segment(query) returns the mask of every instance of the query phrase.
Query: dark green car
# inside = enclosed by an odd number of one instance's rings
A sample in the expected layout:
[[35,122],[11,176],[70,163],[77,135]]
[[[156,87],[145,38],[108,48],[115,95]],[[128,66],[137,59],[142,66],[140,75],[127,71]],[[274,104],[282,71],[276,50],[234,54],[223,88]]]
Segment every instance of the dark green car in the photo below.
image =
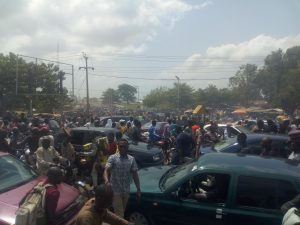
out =
[[134,184],[131,188],[132,192],[129,199],[126,212],[126,218],[138,225],[143,224],[157,224],[164,225],[168,224],[201,225],[219,224],[226,225],[280,225],[283,217],[280,210],[281,205],[287,201],[295,197],[300,191],[300,167],[298,163],[282,159],[268,158],[264,158],[259,156],[241,155],[221,153],[213,153],[202,156],[199,160],[181,166],[173,167],[164,166],[158,167],[150,167],[139,171],[142,195],[140,203],[136,202]]

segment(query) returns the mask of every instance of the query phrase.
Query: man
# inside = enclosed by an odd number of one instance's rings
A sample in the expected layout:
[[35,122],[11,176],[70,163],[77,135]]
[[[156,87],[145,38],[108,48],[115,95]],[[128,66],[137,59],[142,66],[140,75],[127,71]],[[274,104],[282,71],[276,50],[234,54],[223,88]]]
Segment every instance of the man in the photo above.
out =
[[36,152],[36,157],[37,161],[36,162],[37,170],[40,174],[45,175],[46,175],[48,171],[51,166],[55,166],[62,158],[59,154],[53,147],[54,146],[50,146],[50,140],[48,139],[43,139],[41,145],[42,143],[42,147],[39,147]]
[[57,188],[57,184],[61,183],[63,176],[62,171],[57,167],[52,167],[48,170],[47,175],[48,178],[45,183],[46,187],[45,202],[45,212],[47,223],[49,225],[54,225],[55,223],[55,213],[60,195],[60,193]]
[[149,129],[148,131],[149,133],[149,141],[150,145],[152,145],[156,142],[160,140],[160,136],[157,134],[156,133],[156,120],[152,120],[152,125]]
[[31,154],[34,154],[38,148],[39,146],[39,138],[40,140],[39,129],[36,127],[32,127],[30,131],[31,131],[31,134],[24,139],[20,144],[21,148],[22,148],[27,144],[29,148]]
[[111,183],[114,194],[113,202],[113,206],[116,214],[120,216],[120,217],[124,217],[124,213],[127,203],[129,195],[130,187],[130,177],[132,176],[137,189],[137,199],[139,202],[141,193],[140,188],[140,184],[138,175],[137,170],[138,170],[135,158],[127,154],[128,148],[128,141],[121,138],[118,143],[118,151],[113,155],[109,156],[105,169],[104,174],[104,178],[105,184]]
[[53,135],[51,135],[48,127],[46,126],[42,126],[44,127],[41,127],[39,131],[41,136],[39,140],[39,147],[43,146],[42,145],[41,142],[42,144],[42,140],[46,139],[50,140],[50,144],[53,148],[54,146],[54,139]]
[[178,129],[178,132],[179,134],[176,139],[176,148],[178,155],[175,164],[180,164],[184,163],[184,158],[186,157],[190,158],[194,158],[198,157],[198,155],[195,151],[194,153],[194,148],[196,147],[196,143],[192,136],[189,132],[190,132],[190,129],[188,128],[184,130],[184,131],[180,133],[180,129]]
[[104,222],[108,223],[112,225],[130,225],[132,224],[111,212],[106,208],[110,207],[113,201],[113,192],[111,188],[111,186],[107,185],[107,186],[102,184],[102,185],[97,186],[95,190],[95,198],[89,200],[83,207],[78,214],[75,223],[75,225],[100,225]]

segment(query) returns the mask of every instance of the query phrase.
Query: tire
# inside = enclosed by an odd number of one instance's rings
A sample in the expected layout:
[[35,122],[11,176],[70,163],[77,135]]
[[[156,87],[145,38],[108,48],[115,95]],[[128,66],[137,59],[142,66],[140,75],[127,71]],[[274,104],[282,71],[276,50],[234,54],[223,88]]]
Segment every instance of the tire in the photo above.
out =
[[127,217],[128,221],[135,224],[136,225],[155,225],[155,224],[151,218],[143,213],[143,212],[136,210],[134,211],[132,211],[128,213]]

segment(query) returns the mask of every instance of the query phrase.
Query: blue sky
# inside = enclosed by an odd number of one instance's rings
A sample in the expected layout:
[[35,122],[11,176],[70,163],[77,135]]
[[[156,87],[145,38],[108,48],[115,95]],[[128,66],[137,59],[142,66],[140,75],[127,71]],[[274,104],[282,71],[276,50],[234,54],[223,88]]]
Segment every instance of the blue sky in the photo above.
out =
[[[76,0],[46,0],[42,1],[34,0],[2,0],[0,4],[0,52],[5,53],[12,52],[20,54],[50,59],[75,64],[75,94],[81,97],[85,97],[85,80],[84,71],[79,71],[78,67],[83,65],[82,51],[87,53],[90,65],[95,67],[95,71],[90,71],[89,84],[91,97],[100,97],[103,91],[110,87],[116,89],[119,84],[126,83],[139,87],[141,97],[147,94],[151,90],[162,86],[171,87],[176,80],[175,76],[180,76],[181,82],[185,82],[195,88],[204,88],[211,84],[225,88],[228,84],[228,78],[234,75],[240,65],[247,63],[254,63],[261,66],[266,55],[280,48],[284,50],[295,45],[300,45],[300,0],[254,0],[250,1],[234,0],[183,1],[179,0]],[[68,75],[64,85],[71,91],[71,80]],[[70,73],[70,67],[60,67]]]

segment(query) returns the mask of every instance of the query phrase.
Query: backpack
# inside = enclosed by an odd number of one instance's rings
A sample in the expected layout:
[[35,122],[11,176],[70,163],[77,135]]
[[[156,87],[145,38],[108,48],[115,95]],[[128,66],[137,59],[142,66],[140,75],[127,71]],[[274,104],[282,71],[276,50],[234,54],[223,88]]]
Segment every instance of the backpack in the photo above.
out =
[[48,184],[45,185],[41,182],[32,189],[25,197],[21,202],[20,206],[16,212],[16,216],[15,225],[45,225],[47,224],[45,212],[45,200],[46,190],[49,186],[50,187],[54,185]]

